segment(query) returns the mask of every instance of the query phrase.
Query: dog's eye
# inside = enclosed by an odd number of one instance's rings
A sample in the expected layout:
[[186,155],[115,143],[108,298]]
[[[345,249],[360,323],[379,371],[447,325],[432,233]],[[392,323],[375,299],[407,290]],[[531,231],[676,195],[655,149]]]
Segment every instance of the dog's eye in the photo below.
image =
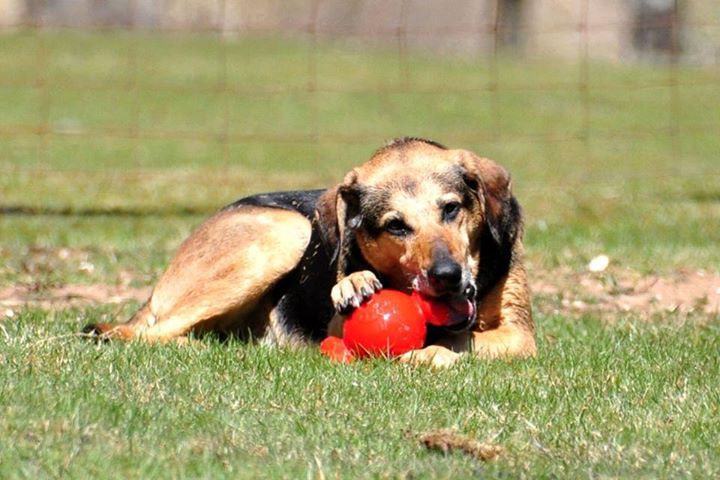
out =
[[392,219],[386,223],[384,227],[387,232],[393,235],[398,236],[404,236],[408,235],[412,233],[412,229],[402,220],[398,219]]
[[461,204],[457,202],[450,202],[445,204],[442,211],[442,220],[445,222],[450,222],[454,220],[460,212],[461,208]]

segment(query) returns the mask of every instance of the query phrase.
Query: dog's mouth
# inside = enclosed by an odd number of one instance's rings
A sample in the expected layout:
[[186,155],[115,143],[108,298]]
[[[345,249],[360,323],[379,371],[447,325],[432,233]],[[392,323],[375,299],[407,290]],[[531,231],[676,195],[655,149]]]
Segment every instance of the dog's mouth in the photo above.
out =
[[472,285],[468,285],[460,295],[452,295],[445,299],[441,297],[441,300],[447,303],[451,310],[450,321],[444,327],[452,331],[462,331],[468,329],[474,324],[476,317],[476,300],[475,302],[476,288]]
[[430,323],[454,332],[459,332],[469,329],[475,322],[477,313],[476,308],[476,288],[471,284],[463,289],[461,293],[447,293],[438,295],[433,292],[425,292],[418,289],[418,294],[422,297],[426,298],[432,302],[438,302],[448,307],[448,312],[437,323],[430,320]]

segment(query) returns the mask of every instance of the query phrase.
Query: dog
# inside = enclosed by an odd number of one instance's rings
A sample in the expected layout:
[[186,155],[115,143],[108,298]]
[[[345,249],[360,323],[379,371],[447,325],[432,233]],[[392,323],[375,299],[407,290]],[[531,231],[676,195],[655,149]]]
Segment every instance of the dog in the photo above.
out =
[[400,356],[401,361],[445,366],[453,364],[465,351],[482,358],[532,357],[537,354],[522,240],[523,223],[520,206],[511,192],[510,174],[495,162],[462,149],[450,149],[434,141],[413,137],[392,140],[373,154],[370,160],[349,172],[342,183],[330,189],[261,194],[247,197],[228,205],[196,229],[180,247],[143,307],[126,323],[90,325],[85,331],[104,338],[162,341],[185,338],[190,333],[219,332],[274,345],[298,345],[321,341],[329,334],[341,336],[344,317],[383,287],[418,292],[447,303],[452,315],[446,327],[429,327],[426,347]]

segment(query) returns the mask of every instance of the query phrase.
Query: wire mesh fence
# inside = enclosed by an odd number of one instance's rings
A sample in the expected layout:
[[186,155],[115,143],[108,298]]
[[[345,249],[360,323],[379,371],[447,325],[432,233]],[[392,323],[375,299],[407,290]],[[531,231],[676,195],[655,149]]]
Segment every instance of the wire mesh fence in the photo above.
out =
[[[720,133],[720,121],[716,112],[702,112],[702,97],[720,95],[716,53],[703,56],[704,67],[696,67],[686,40],[699,31],[720,31],[720,22],[713,18],[687,18],[678,2],[667,2],[665,10],[650,10],[629,16],[600,12],[603,2],[580,0],[549,2],[493,1],[468,3],[473,16],[458,24],[452,15],[441,22],[418,10],[420,2],[354,2],[365,21],[354,21],[353,11],[330,15],[337,2],[318,0],[289,3],[287,15],[253,16],[248,1],[222,0],[203,4],[204,16],[193,18],[197,8],[169,20],[147,19],[150,2],[134,0],[118,3],[113,15],[88,11],[76,17],[50,9],[56,2],[29,2],[35,6],[1,27],[0,92],[4,91],[5,115],[0,114],[0,138],[25,148],[18,156],[38,168],[55,168],[88,141],[100,146],[95,158],[86,163],[101,162],[103,154],[128,158],[140,167],[151,149],[167,148],[168,142],[190,142],[220,164],[231,165],[239,148],[253,143],[256,151],[274,145],[305,148],[308,159],[322,157],[324,146],[378,145],[389,137],[404,134],[431,136],[448,144],[498,145],[509,140],[540,146],[568,142],[581,144],[584,158],[592,156],[592,142],[652,141],[669,156],[679,156],[694,137],[713,137]],[[573,12],[552,22],[533,21],[540,7]],[[453,106],[472,103],[478,115],[453,118]],[[634,103],[646,102],[653,99],[644,116],[633,118]],[[634,60],[629,72],[606,66]],[[550,98],[547,115],[537,113]],[[436,76],[438,62],[447,74]],[[557,38],[542,43],[539,37]]]

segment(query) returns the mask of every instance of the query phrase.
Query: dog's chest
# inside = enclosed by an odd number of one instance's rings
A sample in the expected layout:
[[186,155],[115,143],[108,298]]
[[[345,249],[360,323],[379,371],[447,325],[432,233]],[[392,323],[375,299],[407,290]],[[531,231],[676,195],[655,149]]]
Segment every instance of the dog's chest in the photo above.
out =
[[309,245],[297,267],[276,286],[275,295],[277,303],[277,311],[283,324],[290,330],[301,333],[306,337],[315,340],[320,340],[326,336],[328,324],[334,314],[334,308],[331,303],[330,292],[336,280],[336,267],[331,258],[331,254],[322,243],[319,228],[313,223],[313,231]]

